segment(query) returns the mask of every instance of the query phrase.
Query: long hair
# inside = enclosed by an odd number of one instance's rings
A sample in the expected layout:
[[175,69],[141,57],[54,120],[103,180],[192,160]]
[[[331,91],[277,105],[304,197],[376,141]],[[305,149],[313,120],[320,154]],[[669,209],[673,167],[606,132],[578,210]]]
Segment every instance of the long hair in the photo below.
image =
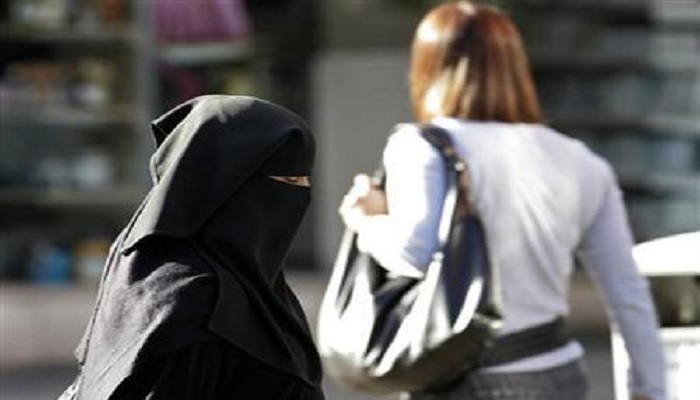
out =
[[416,119],[420,122],[427,122],[438,115],[475,120],[517,123],[538,123],[543,121],[541,110],[527,57],[520,34],[511,20],[495,7],[477,5],[469,1],[456,1],[441,5],[433,9],[423,18],[416,31],[413,43],[410,76],[411,99]]

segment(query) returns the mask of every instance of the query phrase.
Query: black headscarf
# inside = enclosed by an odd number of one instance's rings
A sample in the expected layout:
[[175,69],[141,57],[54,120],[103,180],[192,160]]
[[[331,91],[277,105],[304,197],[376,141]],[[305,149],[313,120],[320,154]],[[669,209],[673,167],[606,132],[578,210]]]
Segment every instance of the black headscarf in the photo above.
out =
[[[312,385],[320,384],[321,366],[303,310],[285,280],[283,269],[284,261],[310,199],[309,189],[273,180],[269,176],[305,176],[311,174],[314,156],[314,142],[309,129],[298,116],[279,106],[253,97],[210,95],[196,98],[178,106],[151,123],[158,148],[151,158],[150,167],[154,186],[116,243],[116,250],[106,266],[95,313],[77,352],[79,360],[89,370],[84,373],[88,385],[101,387],[84,389],[109,392],[99,376],[111,374],[112,388],[130,371],[152,358],[202,337],[177,321],[197,320],[201,307],[214,292],[216,299],[200,330],[219,336],[269,366],[300,378]],[[178,248],[177,242],[193,248],[202,265],[196,265],[195,271],[210,271],[216,282],[212,287],[196,286],[191,276],[178,274],[157,263],[143,262],[152,256]],[[116,348],[122,355],[116,363],[105,359],[113,356]],[[157,256],[168,259],[168,254]]]
[[[121,247],[127,251],[145,237],[154,234],[183,238],[190,238],[214,218],[217,213],[233,195],[246,195],[238,192],[249,181],[259,181],[267,175],[310,175],[314,157],[314,141],[306,124],[298,117],[287,110],[272,103],[251,97],[239,96],[209,95],[195,98],[176,107],[153,122],[152,127],[157,149],[151,159],[150,168],[154,186]],[[268,218],[260,221],[262,229],[274,229],[286,222]],[[287,209],[289,214],[303,214],[303,210]],[[244,209],[239,212],[244,214],[252,210]],[[288,207],[281,203],[280,208]]]

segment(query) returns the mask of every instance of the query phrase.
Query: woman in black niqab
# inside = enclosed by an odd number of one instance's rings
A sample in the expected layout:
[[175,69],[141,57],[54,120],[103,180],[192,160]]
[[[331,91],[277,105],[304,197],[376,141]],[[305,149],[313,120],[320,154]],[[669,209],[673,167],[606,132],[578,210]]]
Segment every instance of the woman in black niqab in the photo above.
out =
[[303,310],[284,279],[283,264],[309,201],[309,188],[304,185],[311,172],[314,155],[313,137],[303,120],[280,106],[252,97],[212,95],[195,98],[174,108],[152,123],[157,148],[149,166],[155,184],[136,213],[114,243],[104,270],[95,310],[76,354],[81,368],[72,394],[76,400],[217,400],[222,399],[291,400],[324,399],[320,388],[321,366]]

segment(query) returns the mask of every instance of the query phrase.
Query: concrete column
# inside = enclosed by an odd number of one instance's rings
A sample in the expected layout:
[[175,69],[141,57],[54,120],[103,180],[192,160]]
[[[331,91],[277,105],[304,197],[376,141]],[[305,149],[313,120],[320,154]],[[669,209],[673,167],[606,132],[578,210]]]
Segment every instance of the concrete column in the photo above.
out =
[[317,163],[313,196],[313,209],[317,244],[315,252],[316,259],[322,270],[331,267],[343,228],[337,212],[339,202],[348,189],[354,175],[361,172],[370,173],[379,165],[382,149],[394,125],[399,122],[408,122],[412,120],[407,82],[408,60],[408,49],[400,50],[375,49],[371,50],[345,50],[329,51],[319,54],[313,73],[314,125],[318,142]]

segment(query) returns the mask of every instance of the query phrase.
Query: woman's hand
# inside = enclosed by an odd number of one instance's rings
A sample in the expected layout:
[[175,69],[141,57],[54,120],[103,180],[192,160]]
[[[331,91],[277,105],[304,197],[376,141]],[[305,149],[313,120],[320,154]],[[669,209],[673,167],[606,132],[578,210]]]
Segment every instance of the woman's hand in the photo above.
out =
[[382,190],[376,186],[372,184],[371,180],[368,175],[361,174],[354,178],[353,185],[343,199],[339,209],[340,214],[347,227],[356,232],[364,222],[368,216],[387,214],[386,196]]

